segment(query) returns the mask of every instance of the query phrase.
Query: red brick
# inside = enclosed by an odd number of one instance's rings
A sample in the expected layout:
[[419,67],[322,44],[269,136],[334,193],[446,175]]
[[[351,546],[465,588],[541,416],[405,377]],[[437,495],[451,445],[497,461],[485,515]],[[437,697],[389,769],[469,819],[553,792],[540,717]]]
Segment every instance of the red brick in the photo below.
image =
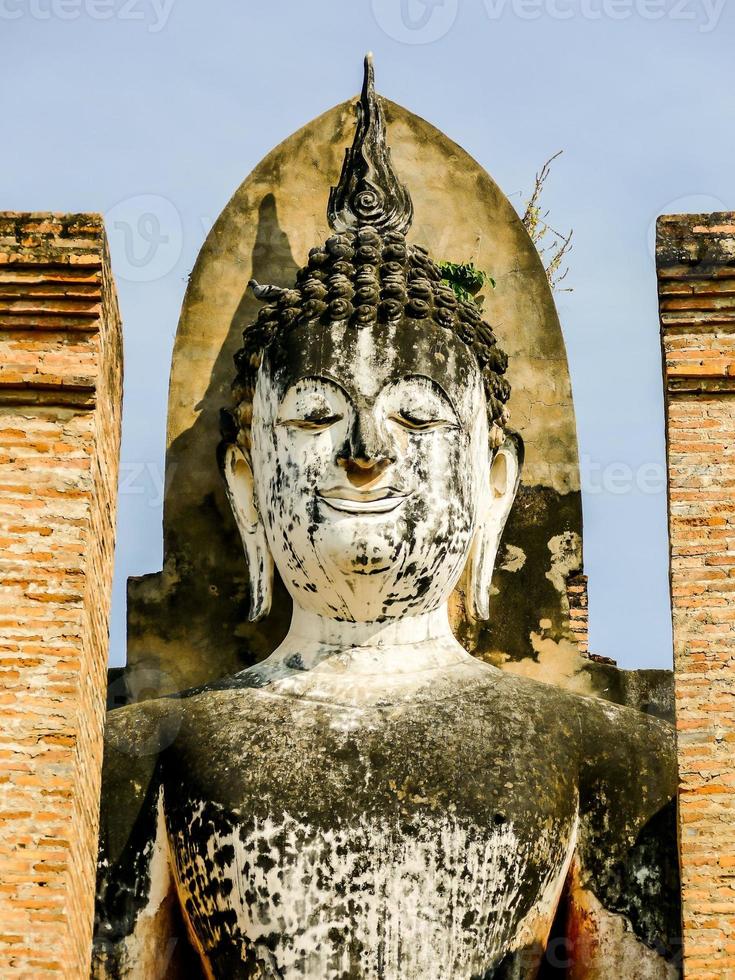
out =
[[[735,944],[732,939],[735,910],[733,875],[735,864],[735,770],[732,749],[735,738],[735,606],[732,584],[735,573],[735,458],[735,288],[735,215],[727,216],[674,216],[661,219],[657,251],[665,377],[668,444],[672,603],[674,630],[675,686],[681,786],[679,798],[681,844],[685,969],[687,980],[735,978]],[[711,314],[715,308],[728,323],[712,328]],[[690,255],[691,265],[681,257]]]
[[0,755],[0,976],[89,975],[107,655],[107,631],[111,583],[121,402],[121,350],[120,323],[101,218],[94,216],[0,214],[0,481],[0,702],[4,702]]

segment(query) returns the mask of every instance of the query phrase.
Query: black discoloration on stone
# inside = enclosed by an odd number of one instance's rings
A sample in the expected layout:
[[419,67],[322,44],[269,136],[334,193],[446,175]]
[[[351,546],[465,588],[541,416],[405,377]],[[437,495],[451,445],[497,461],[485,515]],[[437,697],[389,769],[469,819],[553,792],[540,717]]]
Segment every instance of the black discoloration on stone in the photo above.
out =
[[[589,886],[607,910],[624,915],[631,924],[636,935],[650,948],[670,962],[679,962],[681,955],[681,919],[680,884],[677,843],[676,803],[675,799],[653,815],[631,840],[634,831],[615,807],[610,805],[609,793],[601,792],[596,798],[594,789],[590,795],[594,819],[589,826],[589,833],[582,838],[581,852],[585,871],[582,883]],[[603,818],[603,809],[612,828],[609,842],[604,842],[595,830],[598,821]]]
[[[184,905],[218,977],[279,976],[278,955],[296,956],[299,940],[288,921],[289,868],[297,868],[303,853],[317,855],[302,885],[330,904],[334,921],[323,935],[337,959],[346,954],[353,965],[345,975],[363,976],[372,951],[359,947],[359,929],[353,926],[345,947],[346,923],[357,923],[370,898],[372,863],[360,864],[361,848],[394,846],[390,840],[429,846],[440,868],[461,882],[466,873],[443,848],[450,825],[466,835],[465,856],[484,839],[513,830],[514,844],[492,874],[514,875],[519,855],[526,855],[511,911],[485,921],[478,906],[464,898],[450,910],[465,940],[475,948],[488,927],[500,947],[512,942],[524,913],[533,906],[548,868],[560,865],[573,826],[577,785],[580,798],[580,858],[588,886],[609,909],[625,914],[644,943],[673,955],[677,904],[676,855],[665,843],[673,838],[664,809],[675,788],[673,734],[665,723],[520,679],[489,673],[488,682],[440,703],[423,700],[413,706],[375,708],[346,726],[339,724],[340,708],[312,704],[306,714],[298,701],[270,696],[262,675],[256,683],[248,673],[182,698],[179,734],[152,766],[164,789],[166,818],[184,890],[197,897]],[[128,849],[114,861],[115,874],[101,873],[99,926],[113,918],[117,938],[129,932],[147,889],[138,854],[151,830],[151,799],[158,781],[154,778]],[[115,740],[152,725],[160,731],[168,709],[158,702],[116,712]],[[538,962],[528,950],[484,967],[478,976],[533,978]],[[137,900],[120,916],[126,880],[139,880]],[[245,932],[239,906],[262,924],[256,943]],[[469,896],[478,894],[479,880],[471,876]],[[118,812],[122,830],[127,815]],[[104,838],[108,849],[115,833]]]
[[503,570],[504,552],[501,548],[493,581],[496,592],[490,599],[490,618],[487,623],[463,622],[459,637],[465,648],[480,656],[486,655],[493,663],[499,653],[517,662],[536,656],[531,648],[531,634],[538,633],[540,620],[548,620],[551,624],[547,634],[557,641],[570,638],[568,604],[546,575],[551,565],[550,540],[566,532],[572,534],[581,532],[581,496],[578,492],[562,495],[548,487],[521,485],[503,536],[503,548],[510,546],[520,549],[525,557],[523,568],[517,571]]

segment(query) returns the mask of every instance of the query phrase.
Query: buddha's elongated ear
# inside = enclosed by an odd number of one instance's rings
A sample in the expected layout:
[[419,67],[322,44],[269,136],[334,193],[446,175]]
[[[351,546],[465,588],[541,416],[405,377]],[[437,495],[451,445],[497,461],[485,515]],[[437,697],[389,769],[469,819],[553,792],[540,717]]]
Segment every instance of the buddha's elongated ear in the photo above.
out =
[[226,447],[222,457],[222,463],[227,495],[244,545],[250,581],[250,605],[248,619],[253,622],[261,619],[270,612],[273,588],[273,560],[266,539],[265,530],[256,506],[254,479],[251,463],[239,446],[232,444]]
[[489,605],[491,582],[501,537],[519,486],[524,452],[523,441],[518,434],[509,432],[504,442],[496,451],[489,470],[489,486],[482,495],[484,503],[470,557],[468,570],[467,595],[470,615],[476,620],[487,620],[489,616]]

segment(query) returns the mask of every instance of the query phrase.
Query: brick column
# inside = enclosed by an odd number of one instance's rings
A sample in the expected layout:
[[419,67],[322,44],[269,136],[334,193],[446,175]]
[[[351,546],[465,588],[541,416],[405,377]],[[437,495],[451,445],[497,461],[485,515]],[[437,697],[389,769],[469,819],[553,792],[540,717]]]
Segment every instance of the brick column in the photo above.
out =
[[1,213],[0,222],[0,712],[0,977],[87,976],[89,972],[97,837],[121,407],[121,327],[100,216]]
[[679,807],[684,926],[685,977],[689,980],[724,980],[735,977],[735,213],[700,216],[672,216],[659,219],[657,257],[666,397],[672,596],[680,788]]
[[580,573],[571,577],[567,581],[567,595],[569,603],[570,617],[570,630],[578,646],[580,653],[586,657],[589,653],[589,621],[588,598],[588,577]]

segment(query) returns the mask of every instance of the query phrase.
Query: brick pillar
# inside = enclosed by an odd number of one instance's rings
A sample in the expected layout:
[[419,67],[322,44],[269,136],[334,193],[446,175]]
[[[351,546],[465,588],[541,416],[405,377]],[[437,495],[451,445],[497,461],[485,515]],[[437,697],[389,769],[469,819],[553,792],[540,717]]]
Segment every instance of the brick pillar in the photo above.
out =
[[121,407],[121,327],[100,216],[1,213],[0,222],[0,712],[0,977],[87,976],[89,972],[98,818]]
[[567,595],[569,603],[570,617],[570,630],[578,646],[580,653],[585,656],[589,654],[589,621],[588,598],[588,577],[580,573],[571,577],[567,581]]
[[735,213],[700,216],[672,216],[659,219],[657,257],[666,397],[672,597],[680,786],[679,809],[684,922],[685,977],[689,980],[725,980],[735,978]]

